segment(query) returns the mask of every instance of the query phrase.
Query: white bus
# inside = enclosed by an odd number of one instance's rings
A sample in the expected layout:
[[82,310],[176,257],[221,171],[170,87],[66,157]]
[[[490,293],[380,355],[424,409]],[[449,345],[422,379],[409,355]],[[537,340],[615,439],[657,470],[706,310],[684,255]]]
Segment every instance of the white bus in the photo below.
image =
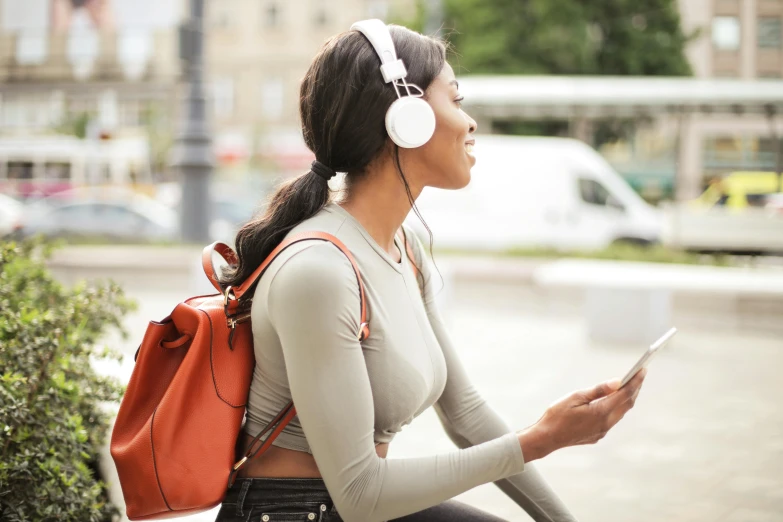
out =
[[84,140],[70,136],[30,137],[0,137],[0,192],[22,199],[41,197],[67,189],[86,186],[127,186],[146,193],[152,193],[153,189],[149,157],[149,148],[145,138],[119,138],[104,140]]

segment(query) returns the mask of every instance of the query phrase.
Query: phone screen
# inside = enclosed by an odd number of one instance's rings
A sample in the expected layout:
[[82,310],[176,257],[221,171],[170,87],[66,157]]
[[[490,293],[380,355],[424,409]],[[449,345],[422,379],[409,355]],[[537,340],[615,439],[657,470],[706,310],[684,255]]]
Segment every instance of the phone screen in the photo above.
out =
[[640,358],[637,362],[625,376],[622,380],[620,388],[621,388],[627,384],[639,370],[646,367],[652,358],[662,346],[664,346],[677,332],[677,328],[672,328],[651,345]]

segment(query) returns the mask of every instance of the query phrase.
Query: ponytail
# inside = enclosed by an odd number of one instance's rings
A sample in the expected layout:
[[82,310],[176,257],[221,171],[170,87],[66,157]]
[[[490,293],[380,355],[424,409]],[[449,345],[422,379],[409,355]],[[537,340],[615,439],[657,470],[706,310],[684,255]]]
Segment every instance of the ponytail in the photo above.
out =
[[[324,170],[329,168],[318,162],[314,162],[309,172],[282,184],[271,197],[263,215],[253,218],[238,231],[235,242],[238,261],[237,266],[224,269],[220,279],[223,286],[237,286],[245,281],[294,227],[318,213],[330,201],[330,190]],[[245,293],[248,299],[252,299],[253,291]]]

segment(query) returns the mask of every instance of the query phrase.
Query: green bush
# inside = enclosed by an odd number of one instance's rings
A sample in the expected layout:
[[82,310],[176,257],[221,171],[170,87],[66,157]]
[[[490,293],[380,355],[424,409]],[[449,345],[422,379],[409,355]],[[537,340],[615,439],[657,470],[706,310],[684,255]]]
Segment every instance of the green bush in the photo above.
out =
[[119,400],[123,389],[116,379],[98,375],[90,364],[93,360],[105,358],[118,359],[119,354],[107,348],[99,348],[95,343],[108,331],[116,328],[126,336],[121,324],[121,317],[135,306],[115,284],[62,286],[50,275],[43,263],[53,248],[38,241],[27,241],[23,243],[0,242],[0,444],[0,520],[6,522],[29,521],[109,521],[118,510],[109,503],[105,486],[96,476],[97,456],[106,436],[109,418],[101,402]]

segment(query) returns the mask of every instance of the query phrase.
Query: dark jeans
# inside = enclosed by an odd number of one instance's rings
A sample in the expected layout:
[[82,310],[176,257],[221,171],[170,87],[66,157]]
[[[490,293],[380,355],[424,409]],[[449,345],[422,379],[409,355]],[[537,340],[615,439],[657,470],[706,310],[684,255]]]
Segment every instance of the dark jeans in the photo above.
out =
[[[322,479],[272,478],[254,478],[252,479],[238,479],[228,492],[215,522],[343,522],[334,505]],[[396,519],[397,522],[504,522],[504,520],[472,507],[456,501],[451,500],[428,509]]]

